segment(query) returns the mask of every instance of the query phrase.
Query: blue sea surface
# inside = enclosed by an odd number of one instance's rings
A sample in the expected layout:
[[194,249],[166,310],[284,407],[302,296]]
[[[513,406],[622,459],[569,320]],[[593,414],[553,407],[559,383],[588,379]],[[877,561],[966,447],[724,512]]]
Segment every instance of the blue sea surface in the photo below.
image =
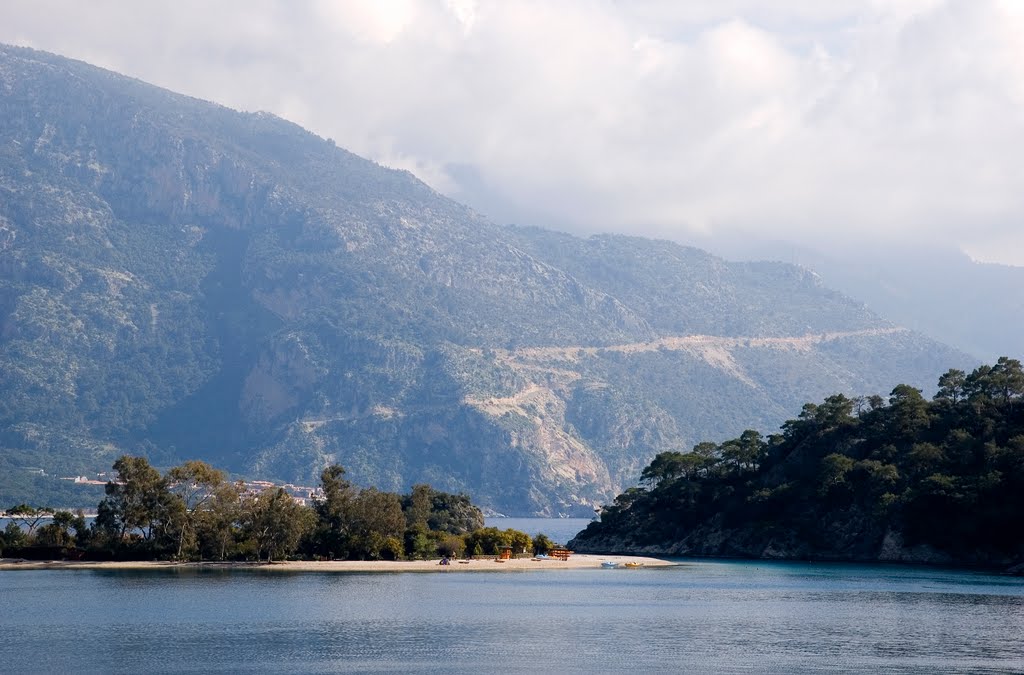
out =
[[578,533],[587,527],[591,520],[586,518],[525,518],[503,517],[489,517],[485,519],[485,526],[503,529],[515,529],[527,533],[532,537],[542,533],[556,543],[564,545]]
[[959,570],[890,566],[713,561],[686,561],[672,568],[426,573],[285,573],[254,570],[210,571],[17,571],[0,573],[0,672],[276,672],[475,673],[497,671],[596,673],[639,672],[748,673],[857,672],[1023,672],[1024,664],[1024,579]]

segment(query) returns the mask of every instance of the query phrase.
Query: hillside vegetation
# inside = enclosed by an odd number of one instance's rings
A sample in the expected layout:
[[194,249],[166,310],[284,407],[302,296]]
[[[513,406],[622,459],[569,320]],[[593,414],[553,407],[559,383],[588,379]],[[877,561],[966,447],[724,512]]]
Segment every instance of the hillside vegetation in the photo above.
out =
[[642,485],[625,491],[571,544],[580,550],[660,552],[664,554],[816,559],[918,561],[944,563],[1008,564],[1024,558],[1024,447],[1024,372],[1019,361],[1003,357],[993,366],[982,366],[969,373],[952,368],[939,379],[937,395],[930,401],[908,384],[895,387],[887,401],[876,396],[851,399],[839,394],[827,397],[821,404],[805,404],[799,416],[784,423],[780,433],[766,437],[751,429],[724,443],[701,442],[689,452],[661,452],[642,472]]

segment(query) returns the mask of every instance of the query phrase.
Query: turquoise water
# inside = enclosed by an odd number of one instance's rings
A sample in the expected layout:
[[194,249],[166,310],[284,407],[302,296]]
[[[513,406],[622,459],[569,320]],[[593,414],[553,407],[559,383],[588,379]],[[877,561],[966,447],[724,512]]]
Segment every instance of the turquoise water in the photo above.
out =
[[612,672],[1024,672],[1024,580],[963,571],[883,566],[691,561],[674,568],[481,573],[303,574],[252,571],[174,572],[23,571],[0,573],[0,672],[291,672],[470,673],[501,671],[597,673]]
[[496,527],[500,529],[514,529],[525,532],[532,537],[542,532],[556,543],[565,544],[590,523],[590,519],[582,518],[567,518],[563,519],[545,518],[485,518],[485,525],[489,527]]

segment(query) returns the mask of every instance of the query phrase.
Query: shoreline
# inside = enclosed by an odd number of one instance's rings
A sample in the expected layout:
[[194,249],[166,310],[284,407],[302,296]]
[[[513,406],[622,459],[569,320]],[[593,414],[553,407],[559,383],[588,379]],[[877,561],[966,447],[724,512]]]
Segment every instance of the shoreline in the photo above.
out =
[[43,561],[0,558],[0,571],[33,570],[104,570],[153,571],[166,570],[227,571],[246,570],[276,572],[321,572],[325,573],[370,572],[402,573],[407,572],[483,572],[600,569],[603,561],[616,562],[619,570],[627,562],[636,563],[641,567],[672,567],[680,563],[645,556],[619,555],[573,554],[568,560],[525,558],[502,561],[491,559],[464,561],[453,561],[448,565],[439,565],[440,559],[416,561],[285,561],[269,563],[241,562],[176,562],[154,561],[79,561],[59,560]]

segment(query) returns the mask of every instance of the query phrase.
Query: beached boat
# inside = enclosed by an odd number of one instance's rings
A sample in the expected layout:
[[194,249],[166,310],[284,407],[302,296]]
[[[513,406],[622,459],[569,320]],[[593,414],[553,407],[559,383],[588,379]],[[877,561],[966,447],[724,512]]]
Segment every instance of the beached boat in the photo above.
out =
[[634,561],[632,561],[624,563],[624,567],[629,568],[638,568],[643,566],[643,563]]
[[610,569],[615,568],[617,567],[617,563],[613,561],[604,561],[600,564],[602,568]]

